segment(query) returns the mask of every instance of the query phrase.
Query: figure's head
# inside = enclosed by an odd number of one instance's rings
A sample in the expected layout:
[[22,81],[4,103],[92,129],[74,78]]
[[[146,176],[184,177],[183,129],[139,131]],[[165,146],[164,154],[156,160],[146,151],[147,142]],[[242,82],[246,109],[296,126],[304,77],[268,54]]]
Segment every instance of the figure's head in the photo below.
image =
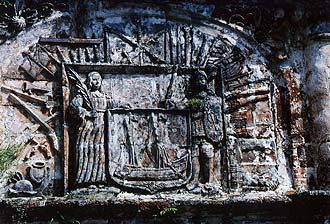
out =
[[202,89],[206,88],[208,83],[207,80],[207,76],[205,72],[201,70],[198,70],[196,73],[196,83],[197,87],[201,88]]
[[85,83],[88,89],[90,89],[92,91],[100,90],[101,88],[102,83],[102,79],[101,75],[97,72],[93,71],[94,72],[90,72],[87,76]]

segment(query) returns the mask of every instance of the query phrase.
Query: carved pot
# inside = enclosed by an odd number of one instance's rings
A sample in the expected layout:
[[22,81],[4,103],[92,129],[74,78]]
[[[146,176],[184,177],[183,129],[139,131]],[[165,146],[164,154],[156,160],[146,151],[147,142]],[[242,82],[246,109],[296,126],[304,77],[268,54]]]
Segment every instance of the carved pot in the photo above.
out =
[[48,171],[49,168],[47,167],[46,166],[45,162],[41,161],[36,161],[38,162],[34,162],[29,168],[29,175],[32,181],[38,184],[40,184],[46,178]]

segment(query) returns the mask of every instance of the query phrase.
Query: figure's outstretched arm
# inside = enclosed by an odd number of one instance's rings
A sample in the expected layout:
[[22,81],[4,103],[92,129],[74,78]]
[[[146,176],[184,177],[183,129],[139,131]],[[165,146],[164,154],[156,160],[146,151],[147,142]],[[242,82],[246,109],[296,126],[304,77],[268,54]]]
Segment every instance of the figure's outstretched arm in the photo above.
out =
[[128,102],[124,102],[113,100],[112,98],[108,97],[107,98],[107,108],[109,109],[118,108],[122,108],[127,109],[131,108],[131,106]]

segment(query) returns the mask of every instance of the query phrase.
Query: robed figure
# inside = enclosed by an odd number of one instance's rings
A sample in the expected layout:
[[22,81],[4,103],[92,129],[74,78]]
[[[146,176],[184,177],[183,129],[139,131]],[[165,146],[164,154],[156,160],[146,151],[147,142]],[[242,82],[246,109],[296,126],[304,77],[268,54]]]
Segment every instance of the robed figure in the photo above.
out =
[[[71,113],[79,117],[80,122],[77,134],[77,138],[75,146],[76,150],[75,180],[76,184],[93,183],[101,183],[106,181],[105,168],[105,149],[104,145],[105,133],[105,127],[104,123],[106,110],[109,106],[109,101],[101,89],[102,81],[101,75],[97,72],[92,72],[88,74],[84,83],[77,81],[78,91],[77,95],[73,99],[70,104]],[[78,79],[78,76],[74,77]]]

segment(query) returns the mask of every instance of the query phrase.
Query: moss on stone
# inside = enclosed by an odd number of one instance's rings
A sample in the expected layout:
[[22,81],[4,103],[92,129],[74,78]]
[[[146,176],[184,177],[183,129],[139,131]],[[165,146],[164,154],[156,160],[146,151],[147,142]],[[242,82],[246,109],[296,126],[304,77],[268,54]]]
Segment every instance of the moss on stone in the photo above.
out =
[[14,161],[17,157],[17,153],[22,149],[23,145],[21,144],[11,144],[13,145],[0,146],[0,172],[2,172],[9,168],[9,167]]
[[197,98],[193,98],[189,100],[188,99],[187,103],[186,103],[189,108],[193,110],[198,110],[200,107],[202,103],[202,100]]

